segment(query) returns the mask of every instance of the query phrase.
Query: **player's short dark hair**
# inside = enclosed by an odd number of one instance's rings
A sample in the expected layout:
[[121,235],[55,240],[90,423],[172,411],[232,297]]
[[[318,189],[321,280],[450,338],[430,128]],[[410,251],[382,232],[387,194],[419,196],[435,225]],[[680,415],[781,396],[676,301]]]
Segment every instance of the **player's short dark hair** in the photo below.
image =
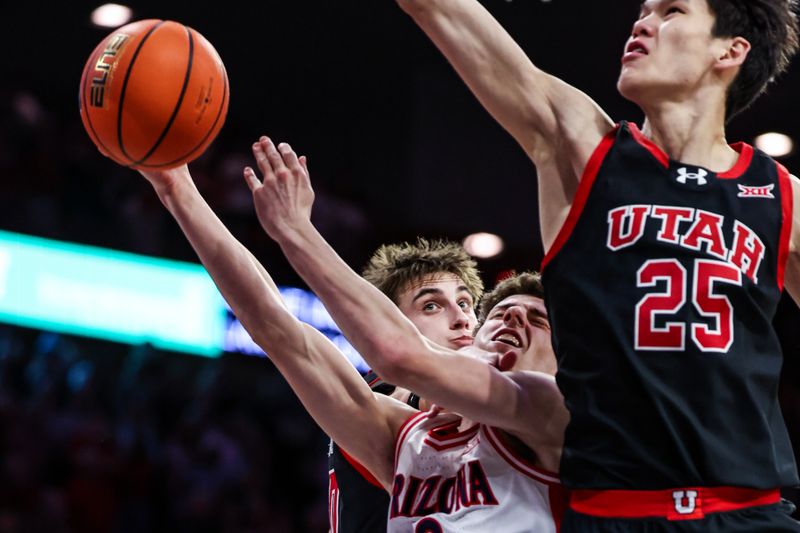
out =
[[374,285],[397,304],[401,292],[413,282],[433,274],[450,273],[460,278],[475,301],[481,298],[484,287],[478,271],[476,262],[469,256],[461,245],[449,241],[418,238],[416,243],[389,244],[381,246],[373,255],[364,269],[362,274],[365,279]]
[[478,310],[478,329],[482,326],[492,309],[502,301],[511,296],[520,294],[533,296],[544,299],[544,291],[540,274],[535,272],[524,272],[506,279],[497,284],[495,288],[491,291],[486,293],[481,300]]
[[798,49],[798,24],[796,12],[797,0],[707,0],[710,8],[716,19],[712,32],[713,37],[743,37],[751,43],[751,49],[746,60],[728,90],[726,105],[726,116],[728,120],[749,106],[765,91],[768,84],[787,69],[792,57]]

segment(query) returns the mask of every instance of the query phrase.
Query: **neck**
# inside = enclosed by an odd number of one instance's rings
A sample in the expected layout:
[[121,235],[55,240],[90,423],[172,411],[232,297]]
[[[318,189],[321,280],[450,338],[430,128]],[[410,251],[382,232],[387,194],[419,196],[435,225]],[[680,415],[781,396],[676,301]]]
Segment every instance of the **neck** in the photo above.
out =
[[642,130],[643,134],[649,138],[657,145],[673,160],[692,165],[704,167],[716,172],[723,172],[731,168],[739,156],[727,143],[724,124],[725,116],[724,100],[716,95],[707,98],[697,95],[695,102],[675,101],[660,102],[656,105],[643,107],[646,117]]

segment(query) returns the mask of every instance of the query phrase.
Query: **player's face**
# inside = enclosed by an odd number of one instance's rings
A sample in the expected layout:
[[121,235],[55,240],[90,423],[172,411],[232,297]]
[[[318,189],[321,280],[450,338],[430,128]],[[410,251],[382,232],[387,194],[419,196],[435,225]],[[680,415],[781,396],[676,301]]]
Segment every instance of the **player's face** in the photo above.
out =
[[646,0],[642,5],[639,19],[635,22],[623,53],[621,73],[618,82],[618,89],[622,95],[645,109],[649,104],[674,100],[681,101],[698,90],[705,78],[710,79],[714,66],[728,44],[726,40],[711,37],[715,18],[706,0]]
[[475,345],[487,351],[500,354],[513,354],[517,359],[511,370],[535,370],[554,374],[556,369],[551,340],[550,326],[543,300],[531,295],[521,294],[511,296],[501,301],[491,310],[476,336]]
[[477,322],[473,305],[473,299],[462,280],[454,274],[443,273],[426,276],[411,283],[398,296],[398,307],[416,326],[425,337],[440,345],[454,349],[471,345],[473,341],[472,333]]

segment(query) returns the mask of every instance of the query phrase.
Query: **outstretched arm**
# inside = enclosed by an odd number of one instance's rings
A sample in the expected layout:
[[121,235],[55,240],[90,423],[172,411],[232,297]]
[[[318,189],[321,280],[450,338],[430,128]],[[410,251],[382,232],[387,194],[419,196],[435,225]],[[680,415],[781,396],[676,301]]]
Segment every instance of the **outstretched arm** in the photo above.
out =
[[611,119],[587,95],[557,78],[542,71],[534,65],[515,41],[477,0],[398,0],[399,5],[406,11],[437,46],[485,108],[517,141],[536,165],[539,177],[540,214],[543,243],[547,252],[565,220],[587,162],[604,135],[614,127]]
[[502,126],[512,134],[532,157],[539,151],[550,151],[558,136],[591,136],[590,143],[596,144],[610,128],[610,121],[598,106],[585,94],[535,67],[521,48],[489,12],[476,0],[397,0],[402,9],[409,14],[440,50],[483,105]]
[[308,411],[326,433],[363,464],[387,487],[391,484],[395,435],[403,421],[412,411],[398,402],[373,393],[347,360],[330,341],[313,328],[300,322],[288,312],[274,283],[266,271],[242,244],[237,241],[213,212],[195,187],[187,166],[172,170],[142,173],[153,185],[160,199],[176,220],[224,297],[255,342],[265,350],[299,397]]
[[[544,445],[556,450],[560,447],[566,415],[560,395],[553,379],[547,375],[529,372],[511,373],[501,372],[483,360],[436,345],[422,336],[417,329],[384,294],[350,269],[337,255],[310,223],[310,214],[313,197],[305,161],[300,162],[288,144],[280,144],[280,152],[266,137],[254,146],[254,154],[263,175],[262,184],[251,169],[246,169],[245,177],[253,193],[259,219],[269,234],[276,240],[295,269],[322,300],[347,337],[377,372],[389,381],[414,391],[428,400],[475,420],[500,427],[518,435],[538,452]],[[552,461],[549,468],[557,467],[557,461]]]
[[785,286],[788,292],[792,297],[797,305],[800,305],[800,180],[795,176],[791,176],[791,181],[793,197],[793,215],[789,255],[785,276]]

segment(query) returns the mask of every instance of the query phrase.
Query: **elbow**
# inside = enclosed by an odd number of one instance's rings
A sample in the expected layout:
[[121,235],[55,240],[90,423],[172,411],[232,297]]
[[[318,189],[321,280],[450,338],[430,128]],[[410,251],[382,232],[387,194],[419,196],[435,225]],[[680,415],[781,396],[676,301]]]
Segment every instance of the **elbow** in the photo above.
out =
[[240,319],[243,327],[250,336],[254,343],[257,345],[272,358],[280,358],[285,351],[287,347],[303,346],[306,342],[300,328],[290,320],[286,321],[282,320],[254,320]]
[[377,355],[371,358],[372,368],[382,379],[390,383],[408,388],[408,382],[416,365],[415,362],[415,356],[408,350],[404,348],[399,340],[394,342],[390,340],[389,341],[380,343],[373,347],[372,353]]
[[425,357],[425,352],[420,349],[409,349],[400,338],[393,341],[389,340],[375,347],[375,352],[378,356],[372,358],[374,362],[373,370],[387,382],[406,388],[412,387],[415,381],[415,372],[420,366],[419,357]]
[[416,20],[431,9],[434,3],[433,0],[396,0],[402,10]]

